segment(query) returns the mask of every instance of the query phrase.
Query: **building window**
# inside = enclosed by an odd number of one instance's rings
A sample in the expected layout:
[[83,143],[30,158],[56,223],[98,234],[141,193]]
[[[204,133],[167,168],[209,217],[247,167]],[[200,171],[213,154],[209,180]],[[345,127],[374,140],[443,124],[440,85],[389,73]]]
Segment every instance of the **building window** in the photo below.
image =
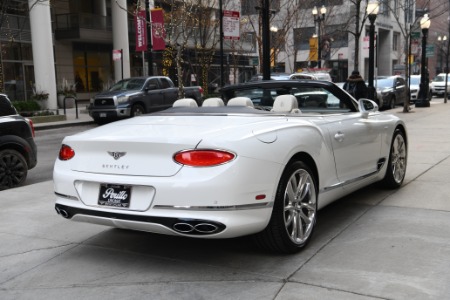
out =
[[399,45],[399,40],[400,34],[395,32],[394,31],[393,35],[392,50],[394,51],[398,51]]
[[313,35],[315,32],[315,28],[313,27],[306,27],[304,28],[295,28],[294,31],[294,49],[299,50],[309,50],[309,40]]
[[112,74],[113,69],[112,64],[112,47],[107,45],[87,44],[83,44],[75,43],[73,51],[74,75],[77,92],[98,92],[104,90],[110,82],[113,77]]
[[300,6],[304,9],[312,9],[315,5],[316,7],[320,7],[323,5],[328,8],[332,6],[342,5],[343,4],[343,0],[324,0],[316,2],[312,1],[296,0],[297,1],[296,4]]
[[[241,9],[242,15],[249,15],[258,14],[259,10],[255,8],[261,6],[261,1],[259,0],[241,0]],[[279,11],[280,9],[280,0],[273,0],[271,1],[270,2],[270,9],[276,10]]]
[[379,14],[382,15],[388,16],[389,14],[389,0],[382,0],[378,2],[380,3],[379,10]]
[[347,24],[336,24],[334,25],[326,26],[325,29],[325,33],[323,33],[323,37],[322,38],[323,40],[327,40],[331,43],[331,47],[333,48],[337,48],[348,47],[348,32],[346,29]]
[[242,0],[241,3],[241,9],[242,15],[250,15],[257,14],[258,12],[255,7],[260,5],[258,0]]

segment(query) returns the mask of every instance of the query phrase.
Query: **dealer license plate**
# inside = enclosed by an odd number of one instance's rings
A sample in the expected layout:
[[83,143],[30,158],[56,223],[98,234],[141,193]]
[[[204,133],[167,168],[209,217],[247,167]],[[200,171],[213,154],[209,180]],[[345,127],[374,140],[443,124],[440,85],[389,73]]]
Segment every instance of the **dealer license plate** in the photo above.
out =
[[101,184],[100,187],[98,202],[99,205],[116,207],[121,208],[127,208],[130,206],[131,190],[131,186],[124,185],[108,184]]

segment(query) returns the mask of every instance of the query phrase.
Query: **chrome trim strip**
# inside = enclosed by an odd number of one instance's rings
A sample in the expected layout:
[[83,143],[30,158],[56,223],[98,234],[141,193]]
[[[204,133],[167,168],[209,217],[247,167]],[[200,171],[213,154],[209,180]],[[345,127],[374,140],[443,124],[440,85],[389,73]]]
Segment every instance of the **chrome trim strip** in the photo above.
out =
[[77,197],[63,194],[55,192],[54,193],[55,195],[59,197],[71,200],[74,200],[79,201],[79,199]]
[[273,207],[273,202],[266,202],[262,203],[248,204],[241,205],[219,206],[183,206],[161,205],[156,205],[152,207],[155,209],[163,209],[176,210],[211,211],[229,211],[244,210],[255,209],[268,208]]
[[378,169],[375,171],[359,177],[342,182],[340,182],[331,186],[323,188],[322,191],[325,192],[338,188],[354,183],[375,175],[379,172],[384,164],[384,162],[381,162],[381,165],[378,165]]

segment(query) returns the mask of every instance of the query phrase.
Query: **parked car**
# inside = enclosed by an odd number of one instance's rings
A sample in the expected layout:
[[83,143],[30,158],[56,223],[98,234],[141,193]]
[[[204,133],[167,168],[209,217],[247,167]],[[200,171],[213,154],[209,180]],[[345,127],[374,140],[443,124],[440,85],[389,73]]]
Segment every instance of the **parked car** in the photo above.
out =
[[289,79],[298,80],[305,79],[314,80],[318,80],[318,79],[315,75],[306,73],[294,73],[289,76]]
[[34,128],[31,120],[24,118],[18,114],[16,110],[11,103],[6,94],[0,94],[0,190],[11,188],[21,185],[25,182],[29,170],[35,167],[37,163],[37,148],[34,139]]
[[[445,80],[446,74],[444,73],[440,73],[434,78],[430,84],[431,91],[433,96],[443,96],[445,91]],[[448,74],[447,77],[447,93],[450,94],[450,74]]]
[[374,81],[374,85],[377,90],[377,97],[376,101],[380,108],[394,108],[397,104],[402,104],[406,101],[407,97],[408,90],[407,85],[405,79],[400,76],[394,75],[396,76],[389,76],[385,78],[378,78]]
[[[284,73],[271,73],[270,75],[270,79],[273,80],[284,80],[289,79],[289,76],[291,75]],[[259,81],[263,80],[263,74],[256,74],[252,76],[252,78],[248,81],[251,82]]]
[[[54,169],[55,209],[61,216],[71,220],[185,237],[215,239],[251,235],[258,245],[271,251],[291,253],[301,250],[310,240],[315,227],[319,209],[351,192],[379,181],[387,188],[398,188],[402,183],[406,173],[408,140],[405,124],[397,116],[379,112],[376,103],[367,99],[356,100],[332,83],[325,81],[312,81],[283,80],[279,81],[262,81],[224,87],[222,91],[222,101],[204,101],[218,104],[214,106],[195,107],[195,101],[187,99],[178,100],[173,107],[167,110],[105,125],[64,139]],[[276,98],[270,112],[257,105],[263,95],[272,95]],[[301,100],[306,100],[305,106],[299,107]]]
[[[101,124],[118,119],[132,117],[146,113],[162,110],[171,107],[174,102],[178,99],[178,89],[171,80],[170,78],[162,76],[153,76],[149,77],[135,77],[122,80],[113,85],[109,90],[98,94],[92,99],[88,109],[90,115],[97,123]],[[203,98],[203,89],[199,86],[184,87],[185,97],[194,99],[200,104]]]
[[[419,96],[420,86],[421,75],[411,75],[410,78],[410,101],[411,103],[415,103],[417,100]],[[431,85],[430,88],[428,95],[428,101],[430,101],[432,97],[432,94]]]
[[332,82],[332,79],[329,73],[321,72],[316,72],[312,73],[306,72],[301,72],[299,73],[295,73],[291,74],[289,78],[292,79],[304,79],[323,80]]

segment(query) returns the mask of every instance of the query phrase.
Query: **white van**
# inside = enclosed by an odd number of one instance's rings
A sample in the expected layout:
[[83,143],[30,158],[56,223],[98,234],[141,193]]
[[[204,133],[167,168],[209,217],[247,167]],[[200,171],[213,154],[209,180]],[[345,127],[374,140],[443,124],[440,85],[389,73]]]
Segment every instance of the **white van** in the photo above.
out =
[[[430,89],[432,93],[432,95],[438,96],[442,96],[444,95],[445,87],[445,80],[446,74],[444,73],[440,73],[434,78],[430,84]],[[447,93],[450,93],[450,72],[447,77]]]

